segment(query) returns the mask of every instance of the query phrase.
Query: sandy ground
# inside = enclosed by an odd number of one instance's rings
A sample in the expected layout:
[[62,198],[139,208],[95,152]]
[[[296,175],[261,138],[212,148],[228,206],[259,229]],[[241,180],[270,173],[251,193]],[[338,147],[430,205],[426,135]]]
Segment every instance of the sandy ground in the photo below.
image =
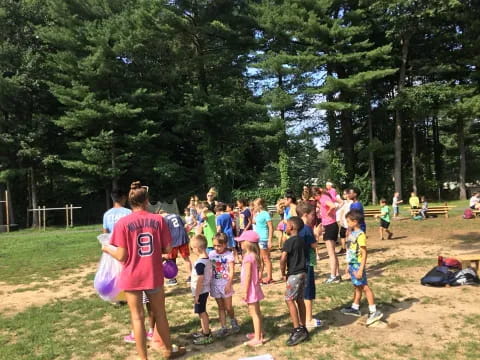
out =
[[[364,343],[373,345],[359,350],[359,355],[366,356],[373,354],[384,353],[385,358],[400,359],[402,351],[412,358],[430,358],[428,349],[439,350],[438,343],[445,343],[462,335],[470,326],[465,320],[466,316],[473,315],[480,316],[480,307],[479,303],[480,287],[469,286],[450,288],[436,288],[421,286],[419,280],[436,262],[437,255],[452,256],[468,253],[480,253],[480,233],[467,230],[446,231],[440,227],[425,234],[412,234],[412,232],[397,230],[394,239],[389,241],[381,241],[376,232],[370,231],[368,240],[369,252],[369,276],[375,290],[375,284],[386,287],[382,280],[392,275],[405,279],[399,284],[389,285],[399,294],[398,301],[381,309],[385,315],[383,321],[367,328],[365,324],[366,317],[348,319],[336,311],[321,312],[327,316],[325,329],[319,330],[329,337],[329,343],[326,347],[320,342],[311,343],[315,348],[314,354],[305,354],[305,359],[314,359],[334,353],[336,359],[345,359],[354,358],[344,347],[343,337],[364,339]],[[48,283],[33,283],[28,286],[16,286],[0,283],[0,294],[2,294],[2,315],[11,316],[31,306],[41,306],[53,301],[73,297],[87,297],[95,293],[92,286],[86,286],[85,277],[95,271],[96,264],[92,264]],[[232,346],[226,349],[218,342],[203,348],[202,353],[208,353],[208,359],[238,359],[246,354],[245,349],[242,345],[244,335],[238,335]],[[402,268],[389,267],[389,262],[399,259],[432,258],[431,265],[418,267]],[[286,312],[281,295],[285,284],[277,283],[263,288],[268,300],[279,298],[279,312]],[[287,359],[291,357],[275,341],[275,346],[267,344],[259,350],[247,353],[251,356],[255,354],[270,353],[277,359]],[[325,255],[318,265],[317,295],[322,299],[320,283],[328,270],[328,261]],[[136,359],[134,347],[130,346],[127,350],[127,359]],[[190,351],[186,358],[198,355],[198,347],[193,347],[194,351]],[[244,306],[236,295],[233,302],[237,306]],[[277,269],[279,252],[275,251],[273,255]],[[99,354],[97,359],[109,359],[109,354]],[[182,279],[186,276],[182,272],[178,279]],[[282,343],[287,334],[281,334]],[[216,323],[216,314],[212,315]],[[283,322],[288,326],[288,319]]]

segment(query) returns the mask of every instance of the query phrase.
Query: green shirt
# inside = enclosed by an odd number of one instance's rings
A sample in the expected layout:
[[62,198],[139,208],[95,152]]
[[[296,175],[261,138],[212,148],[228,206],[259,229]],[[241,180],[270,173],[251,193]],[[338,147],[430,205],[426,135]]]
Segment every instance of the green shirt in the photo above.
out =
[[381,211],[381,219],[385,221],[390,223],[390,209],[388,205],[386,205],[382,207],[380,211]]
[[203,221],[205,221],[206,225],[203,229],[204,236],[206,237],[207,241],[207,247],[213,248],[213,238],[216,233],[216,219],[215,214],[214,214],[210,212],[207,215],[207,219]]

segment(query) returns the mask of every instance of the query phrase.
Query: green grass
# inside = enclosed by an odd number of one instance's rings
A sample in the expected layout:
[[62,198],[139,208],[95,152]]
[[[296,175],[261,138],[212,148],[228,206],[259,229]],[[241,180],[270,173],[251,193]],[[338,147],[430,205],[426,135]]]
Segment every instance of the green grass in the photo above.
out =
[[46,279],[55,279],[71,270],[75,270],[82,266],[99,260],[100,254],[100,246],[96,237],[100,232],[98,227],[89,227],[76,229],[80,231],[47,231],[47,232],[27,230],[0,234],[0,280],[12,284],[29,284],[34,281],[42,281]]
[[110,304],[95,298],[68,301],[58,301],[52,304],[41,307],[33,307],[11,318],[0,317],[0,359],[36,360],[49,359],[91,359],[97,352],[108,353],[115,359],[124,359],[124,348],[118,346],[120,341],[117,328],[119,324],[128,332],[129,324],[128,308],[115,309]]

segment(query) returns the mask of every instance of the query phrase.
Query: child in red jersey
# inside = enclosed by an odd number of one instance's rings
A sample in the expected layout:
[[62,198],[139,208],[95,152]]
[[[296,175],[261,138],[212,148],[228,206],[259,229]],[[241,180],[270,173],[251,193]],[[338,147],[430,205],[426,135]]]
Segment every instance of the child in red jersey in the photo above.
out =
[[142,296],[143,290],[149,299],[156,322],[154,337],[154,347],[161,351],[165,358],[172,359],[185,354],[185,348],[172,347],[169,328],[165,310],[164,278],[163,273],[162,255],[171,251],[171,238],[166,221],[161,216],[147,212],[146,207],[148,203],[148,187],[142,186],[138,181],[131,184],[129,195],[129,201],[133,212],[119,220],[115,225],[110,244],[117,247],[114,251],[105,246],[101,249],[123,263],[123,269],[119,276],[119,288],[125,291],[126,297],[130,311],[136,346],[140,359],[147,360],[146,335],[144,323],[144,310],[142,302]]

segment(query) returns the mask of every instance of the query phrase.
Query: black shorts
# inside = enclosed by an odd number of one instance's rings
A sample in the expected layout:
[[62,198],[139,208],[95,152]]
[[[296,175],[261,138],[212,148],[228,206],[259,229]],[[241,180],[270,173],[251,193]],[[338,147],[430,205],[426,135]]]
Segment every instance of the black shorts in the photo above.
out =
[[390,224],[391,223],[384,220],[385,219],[380,219],[380,227],[385,228],[383,229],[388,229]]
[[209,294],[210,293],[206,292],[199,295],[199,302],[198,304],[194,304],[194,313],[197,314],[205,313],[206,311],[206,305]]
[[340,226],[340,230],[339,234],[340,238],[345,239],[343,238],[347,238],[346,237],[347,228],[346,228],[342,226],[341,228]]
[[325,241],[329,240],[333,241],[337,241],[338,237],[339,229],[338,225],[336,222],[323,227],[325,228],[324,229],[323,240]]
[[314,267],[312,266],[307,266],[307,270],[306,281],[304,292],[304,299],[307,300],[314,300],[316,296],[315,277],[314,271]]

